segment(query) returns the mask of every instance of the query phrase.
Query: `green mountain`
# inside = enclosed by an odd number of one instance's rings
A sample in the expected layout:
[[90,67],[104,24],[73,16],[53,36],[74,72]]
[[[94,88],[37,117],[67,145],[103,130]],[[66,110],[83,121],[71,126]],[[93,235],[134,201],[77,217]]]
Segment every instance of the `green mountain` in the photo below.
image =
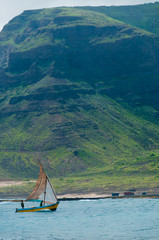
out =
[[159,169],[158,160],[159,156],[158,149],[159,132],[158,119],[159,55],[159,38],[154,34],[127,24],[95,11],[77,8],[53,8],[47,9],[26,11],[13,19],[5,26],[0,34],[0,130],[0,178],[36,178],[38,174],[37,159],[41,160],[52,178],[57,177],[56,182],[60,185],[59,192],[72,191],[88,191],[108,189],[117,189],[129,187],[153,187],[157,186]]
[[139,5],[127,6],[120,6],[100,7],[84,7],[83,9],[94,11],[105,14],[111,17],[139,28],[144,29],[155,34],[159,35],[159,14],[158,16],[159,8],[159,2],[154,2],[156,3],[143,4]]

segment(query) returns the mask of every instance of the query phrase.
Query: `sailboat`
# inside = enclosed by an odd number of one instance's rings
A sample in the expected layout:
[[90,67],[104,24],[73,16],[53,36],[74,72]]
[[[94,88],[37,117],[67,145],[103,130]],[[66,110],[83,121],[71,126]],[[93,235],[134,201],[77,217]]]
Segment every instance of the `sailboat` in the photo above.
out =
[[40,170],[38,179],[36,184],[33,190],[30,195],[29,195],[25,201],[25,205],[28,202],[37,202],[38,204],[38,206],[24,208],[24,204],[22,199],[21,203],[22,208],[20,209],[16,209],[16,212],[32,212],[48,210],[55,211],[57,208],[59,203],[56,195],[52,185],[47,175],[44,170],[43,166],[42,165],[39,160],[39,162]]

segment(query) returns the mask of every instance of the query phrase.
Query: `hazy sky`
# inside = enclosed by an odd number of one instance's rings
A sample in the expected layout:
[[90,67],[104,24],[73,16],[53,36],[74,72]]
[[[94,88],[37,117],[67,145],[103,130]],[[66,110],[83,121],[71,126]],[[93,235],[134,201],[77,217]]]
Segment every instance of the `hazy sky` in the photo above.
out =
[[153,2],[159,1],[159,0],[0,0],[0,31],[4,25],[10,20],[14,17],[18,15],[25,10],[32,9],[47,8],[51,7],[64,6],[91,6],[97,6],[104,5],[102,6],[119,5],[130,5]]

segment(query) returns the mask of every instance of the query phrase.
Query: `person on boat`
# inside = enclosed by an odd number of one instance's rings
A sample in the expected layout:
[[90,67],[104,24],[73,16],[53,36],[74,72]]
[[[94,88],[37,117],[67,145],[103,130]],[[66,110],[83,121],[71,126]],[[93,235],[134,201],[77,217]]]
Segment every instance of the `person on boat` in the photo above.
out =
[[23,210],[24,208],[24,203],[22,199],[21,201],[21,206]]
[[43,200],[42,202],[41,200],[40,206],[41,208],[43,204]]

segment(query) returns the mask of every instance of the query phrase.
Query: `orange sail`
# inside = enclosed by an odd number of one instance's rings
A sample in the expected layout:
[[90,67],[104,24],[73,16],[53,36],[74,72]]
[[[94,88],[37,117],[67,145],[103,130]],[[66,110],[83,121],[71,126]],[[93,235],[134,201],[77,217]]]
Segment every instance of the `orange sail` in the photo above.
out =
[[39,161],[40,169],[39,176],[36,184],[32,192],[28,197],[26,200],[32,200],[32,201],[36,200],[40,200],[44,202],[44,206],[46,204],[53,204],[58,202],[56,201],[58,201],[54,190],[49,179],[42,166],[40,162]]

